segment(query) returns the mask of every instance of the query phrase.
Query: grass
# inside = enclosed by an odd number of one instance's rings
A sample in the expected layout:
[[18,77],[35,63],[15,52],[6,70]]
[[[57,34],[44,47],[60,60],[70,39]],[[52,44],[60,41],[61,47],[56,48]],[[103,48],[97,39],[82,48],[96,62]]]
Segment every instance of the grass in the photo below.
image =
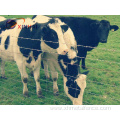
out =
[[[108,39],[108,43],[106,44],[102,44],[100,43],[98,47],[90,52],[88,52],[86,63],[89,72],[87,76],[87,86],[84,93],[83,100],[83,104],[86,105],[119,105],[120,103],[120,53],[120,34],[119,36],[120,30],[119,30],[115,32],[110,32]],[[30,95],[30,97],[28,98],[23,97],[22,92],[22,83],[20,78],[20,74],[16,65],[15,62],[6,62],[6,65],[5,70],[7,79],[0,79],[0,104],[3,105],[56,105],[71,105],[72,103],[69,99],[64,92],[63,85],[63,80],[61,75],[59,75],[58,83],[59,91],[59,96],[54,96],[53,94],[52,85],[52,81],[51,81],[44,79],[44,73],[42,69],[41,70],[41,81],[40,79],[42,90],[43,88],[43,94],[46,98],[37,98],[36,92],[35,89],[35,83],[33,77],[30,76],[29,70],[28,69],[29,78],[28,87]],[[109,20],[111,24],[115,24],[119,26],[120,28],[120,16],[111,15],[113,16],[101,15],[92,16],[88,15],[89,16],[80,15],[82,16],[100,20],[103,19]],[[10,18],[21,18],[32,17],[32,15],[26,16],[28,15],[13,16],[15,15],[6,16],[6,15],[3,17]],[[81,70],[81,72],[86,72],[86,70]]]

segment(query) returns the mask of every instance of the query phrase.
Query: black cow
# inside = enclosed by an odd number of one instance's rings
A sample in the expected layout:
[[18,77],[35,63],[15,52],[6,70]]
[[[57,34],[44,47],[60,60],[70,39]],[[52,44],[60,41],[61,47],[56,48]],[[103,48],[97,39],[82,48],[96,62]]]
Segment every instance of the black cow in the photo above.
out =
[[79,65],[82,58],[82,67],[83,69],[87,68],[85,66],[85,60],[87,53],[87,51],[91,51],[93,49],[98,46],[99,42],[103,43],[107,43],[107,39],[109,34],[109,31],[112,29],[114,29],[114,31],[118,30],[120,28],[116,25],[110,25],[110,22],[106,20],[102,20],[100,21],[87,18],[83,17],[57,17],[62,21],[68,25],[72,30],[74,34],[75,38],[77,42],[78,48],[78,63]]

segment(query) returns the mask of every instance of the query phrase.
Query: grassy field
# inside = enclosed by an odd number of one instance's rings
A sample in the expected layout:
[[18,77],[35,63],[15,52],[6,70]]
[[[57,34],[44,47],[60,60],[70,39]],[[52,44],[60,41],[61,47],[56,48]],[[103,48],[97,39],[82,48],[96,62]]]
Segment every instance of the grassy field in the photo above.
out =
[[[107,44],[104,44],[100,43],[98,47],[90,52],[88,54],[86,61],[86,65],[88,69],[87,71],[83,70],[81,70],[81,72],[85,72],[89,71],[88,75],[87,76],[87,86],[84,93],[83,102],[84,105],[120,105],[120,30],[119,30],[115,32],[110,32]],[[6,62],[6,65],[5,70],[7,79],[0,79],[0,104],[3,105],[67,105],[71,105],[72,103],[69,99],[64,92],[62,75],[59,75],[58,85],[59,89],[59,96],[54,96],[53,94],[52,85],[52,81],[46,80],[44,77],[44,73],[42,69],[41,70],[41,81],[40,79],[42,90],[43,88],[43,94],[46,98],[37,98],[36,91],[35,83],[33,78],[29,75],[28,90],[29,88],[30,97],[28,98],[23,97],[22,90],[22,83],[20,78],[20,74],[15,63],[16,62]],[[84,16],[91,18],[100,20],[102,19],[109,20],[111,24],[115,24],[119,26],[120,28],[120,16],[113,16],[115,15],[109,16],[104,16],[100,15],[92,16],[88,15],[90,16]],[[26,16],[28,15],[22,15],[16,16],[12,15],[8,16],[6,15],[3,17],[10,18],[21,18],[32,17],[32,15]],[[28,72],[29,73],[29,70],[27,70]],[[83,16],[85,15],[80,15]]]

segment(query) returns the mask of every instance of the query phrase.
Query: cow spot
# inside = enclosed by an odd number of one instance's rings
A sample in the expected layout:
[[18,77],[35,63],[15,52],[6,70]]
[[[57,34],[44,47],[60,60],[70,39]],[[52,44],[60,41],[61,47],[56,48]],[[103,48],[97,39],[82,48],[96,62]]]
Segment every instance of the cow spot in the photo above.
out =
[[27,83],[28,79],[26,78],[24,78],[23,81],[25,83]]
[[6,40],[4,46],[6,51],[8,48],[10,36],[8,36]]
[[30,64],[32,60],[32,59],[31,55],[28,60],[25,61]]
[[54,49],[57,49],[59,46],[58,39],[58,35],[56,31],[47,26],[48,27],[44,27],[42,30],[43,36],[43,40],[45,40],[45,43],[49,46]]
[[68,79],[67,83],[66,81],[66,85],[68,88],[68,92],[72,97],[77,98],[78,98],[78,97],[80,93],[81,88],[77,85],[76,81],[72,80],[70,79],[72,78]]

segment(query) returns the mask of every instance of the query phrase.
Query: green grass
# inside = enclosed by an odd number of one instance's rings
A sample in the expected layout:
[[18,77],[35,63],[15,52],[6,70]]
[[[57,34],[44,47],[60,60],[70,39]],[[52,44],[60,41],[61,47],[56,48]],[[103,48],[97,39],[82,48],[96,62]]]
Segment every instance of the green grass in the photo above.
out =
[[[84,105],[119,105],[120,103],[120,34],[120,30],[119,30],[115,32],[110,32],[108,39],[108,43],[106,44],[102,44],[100,43],[98,47],[90,52],[88,52],[86,63],[89,72],[87,76],[87,86],[84,93],[83,102]],[[60,96],[54,96],[53,94],[52,85],[52,81],[45,80],[44,77],[44,73],[42,69],[41,70],[41,81],[40,79],[42,90],[43,88],[43,94],[46,98],[37,98],[37,97],[35,89],[35,83],[33,77],[29,77],[28,87],[30,95],[30,97],[28,98],[23,97],[22,92],[22,83],[20,78],[20,74],[15,63],[16,62],[6,62],[6,68],[5,66],[6,76],[9,79],[0,79],[0,104],[5,105],[7,104],[12,105],[55,105],[53,104],[59,105],[63,105],[68,104],[66,105],[71,105],[72,103],[69,99],[64,92],[63,85],[63,80],[61,75],[59,75],[58,84]],[[120,28],[120,16],[116,16],[114,15],[110,16],[104,15],[105,16],[101,15],[92,16],[88,15],[87,17],[100,20],[102,19],[109,20],[111,24],[115,24],[119,26]],[[22,16],[24,15],[17,16],[11,15],[9,16],[5,15],[6,18],[21,18],[32,17],[32,15],[27,16],[27,15]],[[81,72],[86,72],[85,70],[81,70]],[[80,15],[83,16],[85,15]],[[29,74],[29,69],[28,72]]]

